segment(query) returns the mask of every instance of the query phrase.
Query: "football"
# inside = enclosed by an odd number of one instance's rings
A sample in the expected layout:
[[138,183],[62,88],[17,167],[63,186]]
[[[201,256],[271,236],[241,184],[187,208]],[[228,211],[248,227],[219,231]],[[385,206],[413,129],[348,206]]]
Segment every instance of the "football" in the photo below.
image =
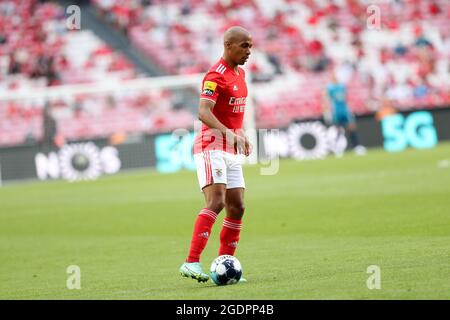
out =
[[210,272],[211,278],[215,284],[220,285],[229,285],[238,283],[242,275],[242,269],[241,264],[237,258],[233,256],[229,255],[222,255],[213,260],[211,265]]

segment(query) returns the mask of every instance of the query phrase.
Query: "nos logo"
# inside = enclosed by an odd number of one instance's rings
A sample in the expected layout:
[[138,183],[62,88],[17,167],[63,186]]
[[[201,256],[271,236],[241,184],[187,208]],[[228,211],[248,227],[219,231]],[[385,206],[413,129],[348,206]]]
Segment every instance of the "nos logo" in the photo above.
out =
[[414,148],[420,149],[431,148],[437,144],[438,140],[436,130],[433,123],[433,118],[430,112],[421,111],[419,112],[415,112],[406,117],[400,114],[393,115],[385,118],[381,122],[384,141],[384,147],[387,152],[396,152],[404,150],[409,145]]
[[168,173],[175,172],[182,169],[195,170],[195,164],[192,153],[192,148],[194,140],[195,134],[181,128],[180,130],[175,130],[173,134],[160,135],[156,138],[155,143],[157,166],[157,170],[162,173]]
[[121,167],[121,162],[118,156],[118,150],[112,146],[108,146],[101,149],[89,141],[88,143],[82,143],[65,145],[62,149],[57,152],[52,152],[47,155],[39,153],[35,156],[35,162],[37,175],[40,180],[54,179],[63,178],[71,182],[82,180],[92,180],[96,179],[103,174],[113,174],[118,172]]

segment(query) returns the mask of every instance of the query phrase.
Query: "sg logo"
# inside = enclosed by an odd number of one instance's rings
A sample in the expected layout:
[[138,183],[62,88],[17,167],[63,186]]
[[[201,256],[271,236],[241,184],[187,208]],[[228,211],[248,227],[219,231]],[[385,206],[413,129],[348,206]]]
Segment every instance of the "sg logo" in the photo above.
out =
[[384,147],[387,152],[396,152],[404,150],[409,145],[414,148],[420,149],[431,148],[437,145],[438,140],[436,130],[433,123],[433,118],[430,112],[420,111],[411,114],[405,118],[403,115],[399,114],[394,115],[384,118],[381,123],[382,127],[382,131],[384,138]]
[[164,173],[168,173],[175,172],[184,168],[190,170],[195,170],[195,165],[192,154],[192,149],[195,133],[182,130],[178,130],[181,132],[174,132],[173,134],[169,134],[158,136],[155,141],[157,164],[157,171]]

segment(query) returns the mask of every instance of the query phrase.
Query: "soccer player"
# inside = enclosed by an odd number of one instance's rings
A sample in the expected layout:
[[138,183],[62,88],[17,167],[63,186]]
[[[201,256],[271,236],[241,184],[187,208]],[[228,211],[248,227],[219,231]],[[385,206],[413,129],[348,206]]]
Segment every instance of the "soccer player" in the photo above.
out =
[[194,143],[194,159],[196,164],[198,180],[205,199],[205,207],[201,210],[196,218],[188,256],[179,271],[183,276],[193,278],[200,282],[206,282],[210,276],[203,271],[200,262],[200,256],[206,245],[213,225],[222,209],[226,208],[226,216],[223,221],[220,237],[219,255],[234,255],[240,236],[244,211],[244,194],[245,186],[242,168],[243,155],[248,156],[252,150],[252,146],[243,132],[242,127],[247,96],[247,88],[245,80],[245,71],[238,65],[244,65],[251,53],[252,43],[252,37],[245,28],[235,26],[228,29],[224,35],[224,52],[222,58],[210,68],[203,80],[199,106],[198,117],[202,122],[202,127]]
[[366,154],[366,148],[360,144],[356,129],[357,129],[355,119],[347,104],[347,90],[345,85],[338,82],[336,75],[332,72],[331,81],[327,86],[323,96],[324,96],[323,107],[324,119],[328,122],[337,126],[340,134],[345,134],[345,130],[349,134],[352,147],[356,154],[361,155]]

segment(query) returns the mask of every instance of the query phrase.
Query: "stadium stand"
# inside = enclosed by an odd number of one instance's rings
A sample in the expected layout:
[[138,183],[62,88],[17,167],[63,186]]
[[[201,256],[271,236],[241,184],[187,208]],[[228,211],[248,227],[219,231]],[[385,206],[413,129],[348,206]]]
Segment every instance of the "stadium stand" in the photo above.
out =
[[[252,77],[252,96],[256,109],[257,125],[264,128],[283,127],[295,119],[321,117],[321,92],[329,77],[329,70],[336,69],[339,77],[348,83],[351,108],[356,115],[374,113],[383,99],[389,99],[396,109],[439,107],[450,104],[450,3],[445,0],[415,0],[371,1],[381,9],[381,24],[379,30],[368,29],[367,22],[371,14],[367,11],[368,1],[359,0],[313,1],[279,0],[275,1],[253,0],[91,0],[104,22],[125,31],[134,46],[159,65],[169,74],[189,74],[203,72],[221,55],[221,33],[231,25],[240,24],[249,29],[253,35],[254,51],[248,68]],[[56,3],[31,0],[8,0],[0,2],[0,93],[11,90],[42,88],[48,86],[95,82],[103,79],[118,80],[138,77],[131,63],[88,30],[66,30],[64,8]],[[88,96],[78,96],[51,102],[62,135],[68,139],[86,139],[90,137],[105,136],[118,132],[156,132],[191,126],[195,116],[182,108],[173,109],[174,101],[181,100],[172,92],[161,89],[144,94],[119,94]],[[0,102],[0,145],[17,144],[40,139],[42,135],[41,121],[44,101]]]
[[[133,65],[122,55],[103,42],[91,30],[75,30],[71,31],[66,28],[66,18],[63,7],[55,3],[32,0],[10,0],[0,2],[0,92],[11,90],[30,90],[51,86],[90,83],[104,80],[113,81],[137,78]],[[106,136],[119,132],[155,132],[171,130],[181,125],[192,124],[193,116],[187,111],[170,111],[177,99],[170,91],[154,90],[145,94],[140,93],[133,96],[129,94],[96,95],[92,96],[84,95],[51,101],[52,112],[57,120],[60,134],[68,139],[83,139]],[[0,145],[11,145],[40,140],[43,134],[42,121],[45,101],[0,101]]]
[[[268,1],[262,0],[199,1],[165,0],[142,1],[124,0],[93,0],[92,3],[98,7],[105,19],[127,31],[133,43],[172,74],[204,72],[221,52],[221,33],[231,25],[240,24],[249,29],[253,35],[255,47],[250,68],[254,82],[253,93],[257,108],[258,126],[263,127],[273,127],[286,125],[295,118],[316,117],[320,115],[320,95],[328,77],[326,72],[338,65],[338,73],[349,85],[350,103],[355,114],[365,114],[375,112],[381,99],[389,98],[397,109],[419,108],[448,105],[450,101],[449,91],[450,83],[450,4],[447,0],[431,1],[413,0],[371,1],[343,0],[339,1],[289,0]],[[380,30],[369,29],[366,24],[372,12],[366,10],[370,4],[376,4],[381,12]]]

